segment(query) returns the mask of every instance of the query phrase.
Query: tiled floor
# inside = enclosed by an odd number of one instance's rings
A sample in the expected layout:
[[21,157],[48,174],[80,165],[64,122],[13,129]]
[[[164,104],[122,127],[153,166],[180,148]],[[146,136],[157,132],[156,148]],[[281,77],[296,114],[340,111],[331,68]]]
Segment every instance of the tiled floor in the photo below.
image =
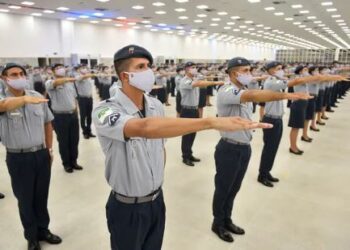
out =
[[[198,134],[194,146],[195,155],[203,160],[193,168],[188,168],[182,164],[180,154],[180,138],[168,140],[166,147],[168,152],[164,189],[167,208],[167,218],[163,250],[170,250],[286,250],[350,250],[350,167],[349,163],[350,147],[350,97],[341,103],[336,113],[331,115],[326,127],[321,127],[321,132],[310,134],[315,139],[312,144],[299,143],[306,154],[301,157],[288,154],[288,139],[289,129],[285,126],[284,134],[273,172],[281,181],[275,188],[269,189],[257,183],[256,178],[262,146],[262,131],[256,131],[252,144],[253,155],[241,190],[237,197],[234,212],[234,221],[246,230],[246,236],[235,236],[235,242],[231,244],[220,241],[210,230],[212,218],[211,209],[213,190],[214,162],[213,156],[214,148],[219,138],[218,131],[206,131]],[[79,163],[85,167],[84,171],[68,175],[63,171],[55,144],[55,161],[53,167],[49,206],[52,221],[50,229],[63,237],[63,244],[56,246],[43,245],[43,249],[72,250],[85,249],[90,250],[109,249],[109,235],[107,230],[104,207],[109,193],[109,188],[104,178],[104,159],[97,139],[85,140],[81,138]],[[26,243],[23,237],[16,202],[12,193],[9,177],[5,163],[5,152],[2,146],[0,152],[1,165],[0,170],[0,192],[6,193],[6,198],[0,201],[0,250],[26,249]],[[205,115],[215,116],[215,106],[205,109]],[[175,116],[173,100],[172,106],[166,108],[168,116]]]

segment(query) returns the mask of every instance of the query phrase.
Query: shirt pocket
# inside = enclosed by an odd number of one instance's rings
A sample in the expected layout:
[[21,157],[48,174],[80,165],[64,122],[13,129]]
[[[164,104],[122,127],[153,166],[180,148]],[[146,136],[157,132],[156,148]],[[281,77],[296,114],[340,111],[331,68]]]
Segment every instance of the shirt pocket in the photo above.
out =
[[8,123],[10,128],[12,127],[17,129],[21,128],[21,127],[23,123],[23,115],[20,113],[8,113]]
[[43,123],[44,125],[44,111],[40,109],[37,109],[33,111],[34,117],[33,115],[34,122],[36,125],[40,125],[40,127]]

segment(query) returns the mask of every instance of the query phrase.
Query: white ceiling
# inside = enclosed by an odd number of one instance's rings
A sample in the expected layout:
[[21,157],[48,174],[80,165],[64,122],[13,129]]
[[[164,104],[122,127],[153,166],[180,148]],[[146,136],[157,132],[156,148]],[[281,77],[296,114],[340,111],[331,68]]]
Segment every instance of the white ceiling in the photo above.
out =
[[[60,0],[31,0],[35,4],[30,6],[24,5],[22,0],[0,0],[0,12],[30,15],[34,13],[40,13],[41,17],[63,19],[76,18],[76,22],[92,22],[98,25],[120,25],[122,29],[129,28],[150,30],[154,32],[161,32],[179,35],[190,35],[200,37],[204,39],[215,39],[230,42],[253,43],[251,42],[270,43],[291,48],[307,48],[314,49],[337,48],[350,48],[350,31],[348,25],[350,21],[346,12],[350,7],[349,0],[262,0],[256,3],[250,3],[257,0],[189,0],[183,3],[178,3],[182,0],[132,0],[124,1],[110,0],[106,2],[100,2],[96,0],[82,0],[78,1]],[[199,9],[198,5],[206,5],[208,9]],[[57,10],[58,7],[66,7],[70,10]],[[302,5],[302,8],[293,8],[292,5]],[[134,9],[133,6],[142,6],[144,9]],[[52,10],[56,13],[45,13],[44,10]],[[15,10],[11,5],[23,7]],[[160,2],[164,4],[161,6],[153,5]],[[274,7],[274,10],[266,10],[267,7]],[[142,22],[146,20],[150,21],[150,25]],[[300,11],[310,11],[301,15]],[[118,21],[117,17],[127,17]],[[96,12],[104,16],[95,16]],[[181,15],[188,19],[180,19]],[[290,22],[286,18],[294,18]],[[178,13],[177,9],[185,10]],[[163,14],[156,13],[163,10]],[[340,17],[331,17],[335,15],[340,15]],[[321,3],[331,4],[325,6]],[[197,16],[203,14],[207,16]]]

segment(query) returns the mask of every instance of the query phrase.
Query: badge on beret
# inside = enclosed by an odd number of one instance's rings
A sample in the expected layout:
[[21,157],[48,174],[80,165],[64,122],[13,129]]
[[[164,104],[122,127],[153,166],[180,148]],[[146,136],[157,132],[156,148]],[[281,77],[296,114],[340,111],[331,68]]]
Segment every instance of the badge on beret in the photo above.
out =
[[242,60],[239,59],[238,62],[240,64],[242,64]]
[[130,47],[129,50],[129,54],[133,54],[135,49],[134,47]]
[[117,114],[113,114],[108,117],[108,122],[109,126],[114,126],[120,117],[120,115],[118,112]]

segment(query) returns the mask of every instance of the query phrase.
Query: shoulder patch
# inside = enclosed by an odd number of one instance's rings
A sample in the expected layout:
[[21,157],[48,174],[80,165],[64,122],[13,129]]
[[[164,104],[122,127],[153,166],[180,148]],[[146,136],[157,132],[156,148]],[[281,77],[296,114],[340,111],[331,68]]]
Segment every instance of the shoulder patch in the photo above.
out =
[[237,89],[232,92],[236,95],[238,95],[240,93],[241,89]]
[[108,116],[108,122],[109,126],[114,126],[120,117],[120,114],[118,113],[114,113],[116,114],[112,114]]
[[228,86],[227,88],[226,86],[225,92],[229,92],[231,90],[235,88],[232,86]]
[[103,123],[107,117],[113,114],[113,110],[108,107],[107,107],[100,109],[97,114],[97,117],[100,122]]

